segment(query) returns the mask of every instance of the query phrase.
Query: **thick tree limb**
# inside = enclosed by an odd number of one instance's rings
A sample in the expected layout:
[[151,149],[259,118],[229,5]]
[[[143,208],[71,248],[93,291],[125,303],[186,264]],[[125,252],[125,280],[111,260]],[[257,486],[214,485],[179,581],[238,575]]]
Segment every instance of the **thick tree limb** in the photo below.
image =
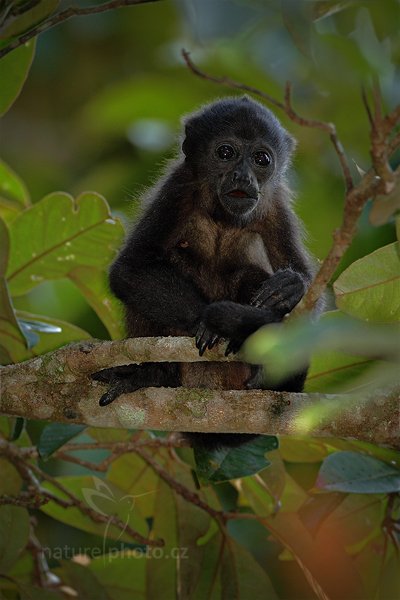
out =
[[[400,447],[400,406],[398,389],[361,396],[289,393],[281,393],[262,390],[220,390],[188,388],[147,388],[123,396],[107,407],[99,407],[98,401],[105,387],[90,378],[90,374],[103,368],[137,362],[168,361],[191,362],[225,360],[220,347],[199,358],[191,338],[139,338],[112,342],[89,341],[69,345],[51,353],[20,363],[0,368],[0,413],[61,422],[80,423],[98,427],[123,427],[172,431],[235,432],[279,434],[298,434],[299,417],[305,407],[321,407],[321,419],[309,433],[318,436],[351,437],[376,443]],[[327,420],[325,411],[331,406],[337,407]]]

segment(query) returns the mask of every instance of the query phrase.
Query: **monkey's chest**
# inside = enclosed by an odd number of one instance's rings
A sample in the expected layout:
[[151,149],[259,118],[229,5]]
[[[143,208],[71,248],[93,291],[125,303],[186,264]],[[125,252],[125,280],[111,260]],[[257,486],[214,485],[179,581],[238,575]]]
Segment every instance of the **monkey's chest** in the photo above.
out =
[[250,268],[255,267],[262,269],[267,273],[273,272],[263,240],[259,234],[251,231],[234,229],[222,229],[208,221],[198,220],[181,233],[178,240],[176,240],[171,255],[171,260],[184,276],[192,280],[210,301],[225,299],[236,300],[238,273]]

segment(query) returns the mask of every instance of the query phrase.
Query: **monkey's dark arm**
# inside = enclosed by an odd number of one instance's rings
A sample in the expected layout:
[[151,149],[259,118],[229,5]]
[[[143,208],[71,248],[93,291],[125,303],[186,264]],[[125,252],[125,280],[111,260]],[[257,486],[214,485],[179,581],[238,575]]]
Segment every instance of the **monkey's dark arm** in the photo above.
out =
[[159,259],[148,256],[140,257],[139,252],[135,253],[135,248],[130,248],[129,252],[121,253],[111,268],[109,278],[111,290],[126,306],[134,308],[135,312],[142,314],[148,319],[159,326],[163,330],[176,329],[184,331],[189,335],[194,335],[199,324],[201,315],[207,303],[197,288],[179,273],[164,259]]

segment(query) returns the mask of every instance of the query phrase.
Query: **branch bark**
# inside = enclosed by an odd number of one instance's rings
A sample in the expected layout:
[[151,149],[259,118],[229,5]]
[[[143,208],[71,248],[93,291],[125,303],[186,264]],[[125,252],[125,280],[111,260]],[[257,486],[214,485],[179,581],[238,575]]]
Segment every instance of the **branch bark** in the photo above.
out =
[[192,338],[137,338],[113,342],[89,341],[69,345],[53,352],[21,363],[0,368],[0,413],[10,415],[68,423],[79,423],[99,427],[150,429],[169,431],[233,432],[299,435],[299,417],[305,408],[320,407],[321,417],[310,433],[316,436],[343,437],[400,447],[400,389],[393,389],[360,396],[294,393],[259,390],[224,390],[189,388],[145,388],[134,393],[124,395],[105,409],[97,404],[105,387],[90,378],[90,374],[103,368],[124,364],[159,361],[196,362],[200,361],[237,360],[224,358],[222,348],[215,349],[203,357],[199,357]]

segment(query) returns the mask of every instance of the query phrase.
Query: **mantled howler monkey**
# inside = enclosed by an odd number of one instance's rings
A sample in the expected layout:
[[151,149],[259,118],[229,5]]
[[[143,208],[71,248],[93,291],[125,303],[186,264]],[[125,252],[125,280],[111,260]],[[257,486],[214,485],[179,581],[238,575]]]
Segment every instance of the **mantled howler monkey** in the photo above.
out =
[[[111,290],[125,305],[128,336],[195,336],[200,355],[222,338],[228,341],[227,352],[236,352],[249,335],[265,324],[278,322],[300,301],[311,279],[311,263],[301,239],[301,227],[291,207],[291,195],[286,182],[286,175],[295,142],[270,111],[247,96],[218,100],[186,118],[182,154],[149,194],[147,208],[131,233],[111,268],[109,277]],[[148,363],[104,369],[92,377],[111,386],[99,402],[103,407],[122,394],[147,386],[186,387],[211,387],[219,389],[271,388],[261,377],[261,368],[239,363]],[[244,443],[255,436],[244,434],[194,434],[185,434],[193,443],[207,448]],[[306,374],[304,370],[274,389],[301,392]]]

